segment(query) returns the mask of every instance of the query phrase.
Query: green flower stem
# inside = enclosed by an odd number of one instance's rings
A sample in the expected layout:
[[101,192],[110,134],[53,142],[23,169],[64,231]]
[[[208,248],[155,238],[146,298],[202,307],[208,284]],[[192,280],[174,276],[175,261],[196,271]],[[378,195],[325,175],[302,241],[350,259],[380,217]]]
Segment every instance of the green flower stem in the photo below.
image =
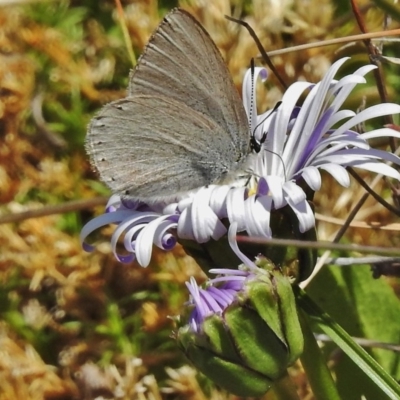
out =
[[288,373],[286,372],[284,376],[278,380],[274,382],[272,389],[273,390],[277,400],[300,400],[300,398],[297,393],[296,388]]
[[304,313],[300,312],[299,317],[304,338],[304,350],[302,355],[300,358],[316,400],[341,400],[334,381],[328,368],[322,356],[320,349],[318,345]]
[[293,287],[298,304],[313,322],[337,344],[342,350],[389,398],[395,400],[400,398],[400,386],[366,351],[353,341],[351,337],[326,313],[317,305],[313,301],[304,291],[297,287]]

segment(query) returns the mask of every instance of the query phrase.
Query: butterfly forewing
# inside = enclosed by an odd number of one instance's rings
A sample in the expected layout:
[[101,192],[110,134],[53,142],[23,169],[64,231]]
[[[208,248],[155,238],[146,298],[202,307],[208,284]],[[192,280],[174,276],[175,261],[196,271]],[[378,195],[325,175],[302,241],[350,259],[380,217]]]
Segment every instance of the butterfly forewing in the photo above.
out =
[[247,117],[243,107],[241,99],[234,85],[226,65],[218,49],[204,28],[188,13],[180,9],[175,9],[166,16],[151,38],[149,43],[146,47],[130,80],[129,94],[163,95],[185,103],[190,107],[213,118],[223,129],[227,136],[235,145],[242,155],[248,154],[249,134],[249,127]]
[[207,33],[195,19],[183,10],[176,9],[167,15],[150,40],[130,80],[127,98],[106,105],[92,121],[89,127],[87,142],[87,150],[102,179],[114,192],[143,200],[153,201],[173,196],[220,180],[226,173],[235,169],[245,158],[249,151],[249,138],[247,118],[240,98],[219,52]]
[[[180,102],[162,97],[139,95],[116,101],[105,106],[92,121],[89,130],[91,136],[87,146],[93,162],[99,171],[104,182],[115,192],[147,200],[154,200],[179,194],[208,184],[228,172],[231,167],[219,158],[219,151],[224,145],[220,137],[223,133],[215,121],[197,112]],[[196,139],[188,140],[188,130],[196,135]],[[209,139],[209,132],[216,134],[212,143]],[[157,110],[156,116],[148,110]],[[182,113],[188,117],[182,119]]]

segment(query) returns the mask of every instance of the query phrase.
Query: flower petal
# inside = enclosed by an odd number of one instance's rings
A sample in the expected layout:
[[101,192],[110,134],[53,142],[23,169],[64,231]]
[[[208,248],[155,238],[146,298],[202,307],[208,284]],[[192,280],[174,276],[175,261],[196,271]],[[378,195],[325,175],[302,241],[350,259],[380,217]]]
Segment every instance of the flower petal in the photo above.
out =
[[312,190],[316,191],[320,189],[322,181],[321,180],[321,175],[317,168],[313,166],[311,166],[304,168],[304,169],[301,173],[301,175],[307,184]]
[[370,119],[387,115],[397,114],[400,113],[400,105],[392,103],[383,103],[385,104],[380,104],[372,106],[364,110],[357,114],[352,118],[341,126],[336,130],[335,135],[339,135],[343,133],[347,130],[353,127]]
[[228,218],[231,224],[236,221],[237,225],[237,229],[239,232],[245,230],[246,226],[246,222],[244,204],[245,199],[247,196],[247,192],[246,188],[235,188],[228,193],[227,202],[227,210]]
[[274,201],[274,205],[276,208],[280,208],[287,204],[286,203],[284,199],[284,194],[282,189],[285,182],[285,181],[281,176],[273,175],[264,176],[270,191],[270,193]]
[[370,162],[350,163],[347,165],[362,169],[381,174],[388,177],[399,180],[400,182],[400,173],[392,167],[384,163],[380,162],[374,162],[370,161]]
[[271,196],[257,196],[253,195],[245,201],[245,210],[247,223],[246,228],[247,233],[251,236],[260,236],[270,238],[272,234],[270,226],[270,218],[272,207],[273,201]]
[[328,164],[323,164],[319,166],[319,168],[324,170],[331,174],[336,181],[341,185],[344,187],[349,187],[350,185],[350,180],[349,175],[345,168],[340,165],[332,163],[326,163]]
[[310,206],[306,200],[298,203],[292,203],[289,199],[288,203],[294,212],[297,217],[299,221],[299,229],[302,234],[315,226],[315,218],[314,213]]
[[267,70],[262,67],[254,67],[254,69],[248,69],[243,79],[242,94],[244,108],[246,112],[250,122],[250,129],[253,135],[255,134],[254,130],[256,129],[257,123],[257,115],[256,92],[256,83],[259,76],[263,82],[267,79]]

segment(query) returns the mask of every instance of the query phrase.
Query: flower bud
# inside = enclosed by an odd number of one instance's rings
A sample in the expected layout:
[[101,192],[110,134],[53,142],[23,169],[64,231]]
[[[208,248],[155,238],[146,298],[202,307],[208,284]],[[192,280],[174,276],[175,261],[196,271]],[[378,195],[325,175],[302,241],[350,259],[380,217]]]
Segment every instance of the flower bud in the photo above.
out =
[[272,385],[301,354],[303,347],[303,337],[298,319],[294,297],[289,279],[278,270],[266,259],[259,259],[251,268],[242,266],[237,270],[217,270],[211,271],[222,275],[210,281],[205,288],[200,288],[193,279],[187,285],[191,293],[191,312],[186,324],[180,327],[176,333],[176,337],[180,346],[193,365],[218,385],[239,396],[259,396],[265,393]]

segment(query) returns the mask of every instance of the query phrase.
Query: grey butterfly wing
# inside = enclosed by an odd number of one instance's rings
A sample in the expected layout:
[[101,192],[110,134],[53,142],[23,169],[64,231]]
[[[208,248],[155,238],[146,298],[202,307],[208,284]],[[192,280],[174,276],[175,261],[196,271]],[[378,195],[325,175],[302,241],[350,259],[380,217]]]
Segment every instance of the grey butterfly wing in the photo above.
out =
[[129,95],[137,95],[141,94],[157,96],[165,96],[184,103],[192,109],[208,116],[221,126],[224,140],[233,142],[243,156],[247,155],[249,151],[249,126],[247,117],[239,95],[234,85],[229,72],[219,51],[207,32],[189,13],[180,9],[175,9],[166,16],[152,36],[138,62],[136,69],[130,77]]
[[115,192],[146,201],[157,201],[206,185],[222,177],[229,171],[234,169],[239,157],[233,144],[224,141],[222,129],[213,119],[194,110],[183,103],[164,97],[136,95],[107,104],[92,121],[89,127],[86,148],[103,181]]

